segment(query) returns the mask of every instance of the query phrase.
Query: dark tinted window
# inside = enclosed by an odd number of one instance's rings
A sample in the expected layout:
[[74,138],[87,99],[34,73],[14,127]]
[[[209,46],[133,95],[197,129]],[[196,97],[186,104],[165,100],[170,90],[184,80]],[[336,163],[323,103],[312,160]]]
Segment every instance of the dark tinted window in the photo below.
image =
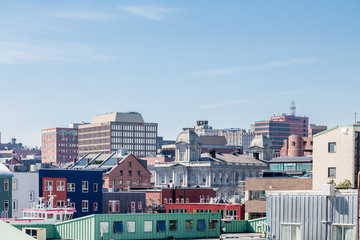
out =
[[164,220],[159,220],[161,221],[157,221],[157,231],[160,232],[165,232],[166,230],[166,225]]
[[198,229],[199,231],[203,231],[206,230],[205,220],[198,220]]
[[121,222],[114,222],[114,233],[122,233],[123,231],[123,223]]

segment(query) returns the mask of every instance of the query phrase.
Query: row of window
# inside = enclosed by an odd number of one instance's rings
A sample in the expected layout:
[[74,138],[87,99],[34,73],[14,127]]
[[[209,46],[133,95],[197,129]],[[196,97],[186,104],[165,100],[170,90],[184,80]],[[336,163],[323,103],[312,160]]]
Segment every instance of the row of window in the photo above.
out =
[[134,126],[132,125],[112,125],[112,130],[117,130],[122,131],[120,130],[135,131],[156,131],[156,127],[154,126],[135,125]]
[[[111,213],[119,213],[120,211],[120,201],[118,200],[109,200],[109,204],[108,205],[110,214]],[[134,200],[132,203],[131,201],[131,206],[132,212],[134,212],[136,208],[136,203]],[[141,201],[138,201],[137,208],[138,210],[142,210],[143,209]]]
[[[53,181],[51,180],[47,180],[45,181],[44,190],[47,191],[53,191]],[[65,191],[65,181],[56,181],[56,191]],[[82,181],[82,192],[84,193],[88,193],[89,191],[89,182],[87,181]],[[75,192],[75,183],[67,183],[67,191],[70,192]],[[98,183],[94,183],[93,186],[93,192],[98,192]]]
[[[136,221],[126,221],[125,225],[123,221],[114,221],[113,224],[113,233],[122,233],[126,232],[128,233],[132,233],[139,232],[136,229]],[[178,231],[178,220],[169,220],[168,222],[165,220],[156,220],[156,232]],[[153,226],[153,221],[147,219],[144,223],[144,232],[152,232],[155,230]],[[203,231],[207,230],[206,226],[206,222],[203,218],[197,221],[197,231]],[[194,220],[185,220],[185,231],[194,231]],[[100,228],[102,233],[109,233],[109,222],[100,222]],[[219,220],[209,220],[208,226],[208,230],[216,230],[216,225]],[[125,228],[126,225],[126,230]]]

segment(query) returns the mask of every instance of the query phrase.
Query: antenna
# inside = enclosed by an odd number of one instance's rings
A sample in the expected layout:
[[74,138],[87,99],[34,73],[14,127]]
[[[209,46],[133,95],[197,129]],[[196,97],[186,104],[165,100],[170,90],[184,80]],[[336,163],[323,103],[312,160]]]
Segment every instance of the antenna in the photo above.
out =
[[295,116],[296,110],[295,101],[291,101],[290,106],[290,114],[293,116]]
[[354,112],[355,118],[355,124],[357,124],[357,114],[358,113]]

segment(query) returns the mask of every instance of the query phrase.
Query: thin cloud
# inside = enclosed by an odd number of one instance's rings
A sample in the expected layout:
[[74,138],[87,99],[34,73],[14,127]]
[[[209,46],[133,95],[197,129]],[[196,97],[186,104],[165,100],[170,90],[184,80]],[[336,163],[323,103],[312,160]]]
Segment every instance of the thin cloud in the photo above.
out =
[[273,95],[290,95],[301,94],[311,92],[323,90],[327,88],[328,87],[319,87],[317,88],[307,89],[292,91],[286,91],[274,93]]
[[91,54],[91,52],[96,52],[97,49],[87,46],[80,45],[68,43],[56,43],[56,48],[48,47],[41,47],[36,45],[13,43],[4,42],[0,42],[0,64],[20,64],[45,62],[65,62],[86,61],[105,60],[114,59],[114,57],[108,56],[104,54]]
[[147,7],[131,6],[128,6],[124,7],[120,7],[120,9],[127,12],[137,16],[149,19],[154,20],[160,21],[165,19],[165,15],[169,13],[173,12],[173,9],[157,7]]
[[196,72],[196,75],[213,77],[227,75],[243,71],[257,71],[283,67],[295,65],[309,64],[314,63],[318,61],[317,59],[309,58],[296,58],[298,59],[293,59],[285,61],[274,61],[262,64],[256,65],[249,65],[234,67],[215,69]]
[[108,14],[99,13],[93,12],[85,12],[77,11],[73,11],[71,12],[58,12],[54,14],[55,17],[65,19],[77,19],[84,20],[97,21],[101,21],[109,19],[114,17],[114,15]]
[[250,102],[250,100],[232,100],[234,101],[229,101],[221,102],[209,105],[207,105],[197,108],[197,110],[212,109],[212,108],[223,107],[223,106],[239,104],[243,103]]

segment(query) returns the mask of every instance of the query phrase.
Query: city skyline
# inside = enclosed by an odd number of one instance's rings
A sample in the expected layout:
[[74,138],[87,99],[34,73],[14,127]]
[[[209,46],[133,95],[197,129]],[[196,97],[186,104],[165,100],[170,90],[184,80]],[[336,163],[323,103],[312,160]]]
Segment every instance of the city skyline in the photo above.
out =
[[309,123],[333,127],[337,125],[354,123],[354,112],[359,112],[354,99],[360,86],[359,75],[360,32],[358,28],[360,17],[357,12],[360,2],[349,1],[345,4],[334,1],[296,1],[290,3],[286,1],[259,2],[253,1],[229,1],[225,4],[214,1],[180,2],[158,1],[89,1],[82,3],[70,1],[52,2],[22,1],[6,1],[1,4],[0,71],[2,93],[0,97],[0,130],[3,143],[15,136],[18,141],[33,147],[41,145],[41,129],[56,127],[67,127],[70,122],[91,122],[94,115],[115,112],[138,111],[146,122],[158,123],[158,135],[168,139],[175,139],[183,127],[193,127],[197,120],[209,120],[209,125],[219,129],[232,127],[247,128],[256,121],[268,120],[271,116],[289,112],[290,102],[295,100],[297,108],[297,115],[309,117]]

